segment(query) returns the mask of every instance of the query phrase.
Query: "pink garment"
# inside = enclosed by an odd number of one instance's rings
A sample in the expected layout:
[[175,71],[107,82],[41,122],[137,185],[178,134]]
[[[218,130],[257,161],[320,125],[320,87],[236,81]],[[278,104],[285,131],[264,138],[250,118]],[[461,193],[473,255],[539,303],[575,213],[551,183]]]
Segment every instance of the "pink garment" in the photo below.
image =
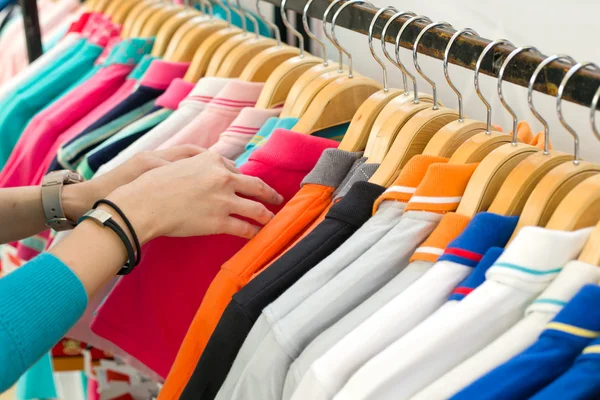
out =
[[193,89],[194,88],[194,84],[183,80],[182,78],[175,78],[170,84],[166,91],[160,96],[156,100],[154,105],[173,110],[176,110],[178,107],[180,102],[184,100]]
[[170,62],[158,59],[150,64],[140,83],[141,86],[146,86],[158,89],[166,90],[173,80],[184,77],[191,63],[177,62]]
[[233,160],[243,153],[246,145],[262,126],[269,118],[279,116],[281,109],[268,109],[244,108],[237,117],[231,124],[219,137],[218,141],[209,148],[209,150],[216,152],[229,159]]
[[161,145],[158,149],[164,149],[175,146],[185,144],[193,144],[202,147],[207,148],[216,143],[220,135],[233,121],[244,107],[253,107],[256,102],[265,83],[246,82],[238,80],[232,80],[223,88],[215,98],[211,100],[202,113],[193,120],[183,129]]
[[[94,332],[117,345],[163,377],[167,375],[183,339],[208,287],[222,264],[238,251],[249,240],[228,235],[213,235],[200,237],[176,238],[161,237],[150,242],[144,246],[142,262],[133,273],[122,278],[99,309],[91,326]],[[305,175],[312,170],[322,152],[328,148],[336,148],[338,143],[331,140],[279,129],[274,132],[266,144],[254,152],[247,163],[239,169],[243,174],[259,177],[285,197],[284,203],[278,206],[266,205],[272,212],[278,212],[300,188],[300,184]]]
[[128,65],[114,64],[101,69],[88,80],[37,114],[29,123],[19,139],[4,168],[0,174],[0,187],[14,187],[32,184],[37,171],[44,159],[48,155],[57,139],[63,133],[110,97],[122,85],[134,66]]

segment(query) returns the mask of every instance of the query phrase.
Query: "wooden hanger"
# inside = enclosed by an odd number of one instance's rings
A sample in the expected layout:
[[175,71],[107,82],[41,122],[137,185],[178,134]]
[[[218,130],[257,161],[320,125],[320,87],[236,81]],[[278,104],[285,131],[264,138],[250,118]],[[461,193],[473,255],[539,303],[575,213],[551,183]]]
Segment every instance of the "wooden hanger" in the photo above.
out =
[[452,89],[456,93],[458,100],[458,119],[442,127],[430,140],[423,151],[423,155],[429,155],[449,158],[461,144],[475,135],[486,131],[486,125],[484,122],[465,118],[464,113],[464,108],[462,95],[458,89],[453,83],[450,78],[448,68],[448,64],[450,53],[450,49],[457,38],[464,34],[475,36],[479,36],[474,30],[467,28],[458,31],[452,36],[445,50],[443,65],[444,74],[447,82]]
[[555,210],[545,228],[549,229],[567,231],[571,231],[596,225],[600,219],[600,175],[595,175],[584,180],[568,193]]
[[[341,12],[347,7],[356,3],[363,3],[363,0],[351,0],[342,5],[336,12],[332,20],[331,38],[336,48],[348,55],[348,75],[337,79],[327,85],[319,92],[303,114],[298,116],[299,120],[294,127],[293,131],[309,134],[327,128],[345,123],[350,122],[360,105],[371,95],[382,88],[380,84],[372,79],[353,74],[352,63],[352,55],[340,45],[335,34],[336,21]],[[329,11],[334,3],[331,4],[325,14],[325,22]],[[342,69],[341,58],[338,69]]]
[[98,0],[94,5],[94,12],[102,13],[104,14],[112,2],[114,0]]
[[[144,28],[142,35],[147,34],[150,36],[156,36],[151,55],[158,57],[162,57],[167,49],[171,40],[179,29],[188,21],[195,17],[202,16],[197,10],[186,7],[175,13],[166,19],[164,19],[155,35],[149,34],[157,25],[152,25],[153,21],[152,17]],[[158,18],[155,20],[158,25],[160,19]],[[187,31],[192,27],[186,26]]]
[[[564,219],[570,217],[570,213],[581,214],[581,210],[575,209],[562,216],[558,215],[558,208],[576,187],[600,173],[600,165],[584,162],[579,159],[579,137],[575,130],[567,123],[562,114],[561,102],[565,87],[571,77],[582,68],[590,67],[600,70],[596,64],[589,62],[576,64],[568,71],[558,88],[557,105],[558,116],[561,123],[574,139],[574,152],[572,161],[558,166],[549,172],[536,187],[526,203],[512,238],[514,238],[520,229],[525,226],[546,226],[550,224],[550,220],[554,219],[553,226],[563,226],[568,227],[568,222]],[[600,96],[600,89],[593,100],[591,110],[595,110]],[[593,132],[600,140],[600,135],[594,123],[593,114],[591,118]],[[594,181],[589,181],[585,187],[589,187]],[[570,203],[574,208],[576,203]]]
[[[256,54],[244,68],[240,75],[240,80],[251,82],[265,82],[273,71],[282,63],[291,58],[304,54],[303,43],[302,39],[301,48],[286,45],[281,43],[281,35],[278,27],[267,19],[260,11],[260,0],[256,0],[256,4],[257,14],[266,24],[270,26],[275,33],[277,45],[266,49]],[[286,22],[284,5],[281,6],[279,11]],[[297,36],[302,37],[297,31],[295,32],[291,31],[295,34],[298,33]]]
[[[110,4],[106,11],[106,14],[111,16],[111,21],[117,24],[123,25],[129,12],[137,5],[143,2],[145,0],[125,0],[127,1],[119,2],[115,1]],[[151,3],[145,3],[149,5]]]
[[[537,185],[547,173],[559,165],[570,161],[572,156],[565,153],[550,150],[549,126],[547,122],[535,109],[533,102],[533,88],[539,74],[545,66],[559,59],[565,59],[575,64],[575,60],[568,56],[555,55],[547,58],[539,64],[530,79],[528,89],[528,101],[529,107],[533,114],[544,126],[544,150],[524,159],[509,175],[503,184],[489,208],[489,211],[501,215],[520,215],[526,202]],[[502,93],[502,78],[504,70],[500,70],[498,85],[498,91],[500,98],[504,105],[516,120],[515,114],[509,105],[505,103]],[[522,47],[512,52],[505,61],[503,68],[521,51],[533,50],[539,54],[538,50],[532,47]]]
[[160,12],[166,8],[173,6],[160,1],[145,7],[142,7],[141,12],[140,10],[138,15],[133,13],[138,9],[134,8],[128,17],[126,22],[132,19],[133,22],[131,26],[131,29],[125,37],[141,37],[141,33],[146,22],[155,14]]
[[[371,132],[377,118],[384,108],[393,100],[405,92],[406,86],[402,89],[389,88],[387,70],[385,63],[377,56],[373,47],[373,32],[376,22],[380,15],[389,10],[398,11],[393,5],[379,10],[374,16],[371,22],[368,33],[368,42],[370,51],[373,57],[382,68],[383,78],[383,89],[373,94],[363,102],[355,114],[351,121],[347,131],[338,147],[339,149],[347,151],[361,151],[365,150]],[[385,39],[388,27],[400,14],[409,15],[414,13],[397,13],[398,16],[395,15],[388,20],[381,33],[381,46],[386,56],[393,62],[393,60],[387,52]],[[406,75],[403,74],[405,84],[406,82]]]
[[141,14],[149,7],[153,7],[158,5],[162,0],[146,0],[143,2],[137,3],[128,13],[123,25],[121,32],[121,37],[126,38],[133,37],[132,32],[135,25],[139,23],[139,19]]
[[[267,80],[255,107],[261,109],[268,109],[283,105],[286,100],[296,81],[310,68],[323,63],[323,59],[316,57],[304,52],[304,36],[294,28],[288,21],[286,7],[287,0],[282,0],[280,8],[281,17],[284,24],[289,31],[298,38],[299,43],[299,47],[301,51],[300,55],[290,58],[281,63],[269,76]],[[308,23],[308,10],[314,0],[309,0],[305,5],[302,17],[304,28],[308,36],[321,46],[325,60],[326,58],[326,48],[323,42],[313,34]]]

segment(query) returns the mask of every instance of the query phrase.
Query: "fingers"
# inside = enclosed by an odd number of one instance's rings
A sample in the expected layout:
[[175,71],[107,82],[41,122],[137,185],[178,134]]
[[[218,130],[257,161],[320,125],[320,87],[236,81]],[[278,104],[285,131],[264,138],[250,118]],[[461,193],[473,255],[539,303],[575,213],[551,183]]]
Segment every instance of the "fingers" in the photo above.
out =
[[248,222],[234,217],[228,217],[223,224],[222,229],[222,233],[228,234],[249,239],[253,238],[259,231],[260,229],[259,227],[255,226]]
[[235,174],[240,174],[239,170],[236,168],[235,163],[234,161],[224,158],[223,157],[225,167],[231,172]]
[[251,200],[242,198],[238,198],[232,206],[230,212],[232,214],[236,214],[246,218],[254,220],[263,225],[266,225],[274,216],[274,214],[266,208],[263,204],[256,201]]
[[164,160],[170,162],[174,162],[183,159],[189,158],[197,155],[208,150],[197,146],[190,145],[181,145],[162,150],[156,151],[153,153]]
[[283,197],[259,178],[242,175],[241,174],[236,176],[235,189],[236,193],[249,197],[255,198],[263,202],[270,204],[280,204],[284,201]]

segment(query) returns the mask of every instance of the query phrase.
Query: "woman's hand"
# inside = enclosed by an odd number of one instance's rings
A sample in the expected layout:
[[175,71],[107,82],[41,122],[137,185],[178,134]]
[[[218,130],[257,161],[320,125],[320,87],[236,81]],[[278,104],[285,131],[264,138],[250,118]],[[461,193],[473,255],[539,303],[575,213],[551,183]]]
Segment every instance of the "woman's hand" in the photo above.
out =
[[75,222],[84,214],[89,211],[97,200],[104,198],[116,189],[133,181],[146,172],[173,162],[197,155],[207,150],[196,146],[184,145],[159,151],[139,153],[118,167],[105,174],[79,184],[64,186],[62,196],[62,202],[66,217]]
[[[236,215],[253,220],[263,225],[267,223],[273,218],[273,214],[261,203],[250,198],[271,204],[280,204],[284,199],[260,179],[239,174],[230,161],[213,152],[204,152],[193,157],[183,159],[147,172],[129,184],[120,187],[106,197],[121,208],[130,220],[142,243],[159,236],[182,237],[225,233],[247,238],[253,237],[259,230],[258,226],[233,216]],[[113,215],[110,208],[105,208]]]

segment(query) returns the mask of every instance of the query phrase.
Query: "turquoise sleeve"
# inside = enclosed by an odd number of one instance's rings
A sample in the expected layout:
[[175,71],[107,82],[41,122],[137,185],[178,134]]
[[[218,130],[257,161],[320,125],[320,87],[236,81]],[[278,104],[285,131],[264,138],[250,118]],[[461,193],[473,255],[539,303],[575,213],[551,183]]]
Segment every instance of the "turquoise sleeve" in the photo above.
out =
[[84,287],[76,275],[61,261],[50,253],[43,253],[0,280],[0,393],[11,387],[23,373],[41,358],[59,341],[84,313],[88,300]]

